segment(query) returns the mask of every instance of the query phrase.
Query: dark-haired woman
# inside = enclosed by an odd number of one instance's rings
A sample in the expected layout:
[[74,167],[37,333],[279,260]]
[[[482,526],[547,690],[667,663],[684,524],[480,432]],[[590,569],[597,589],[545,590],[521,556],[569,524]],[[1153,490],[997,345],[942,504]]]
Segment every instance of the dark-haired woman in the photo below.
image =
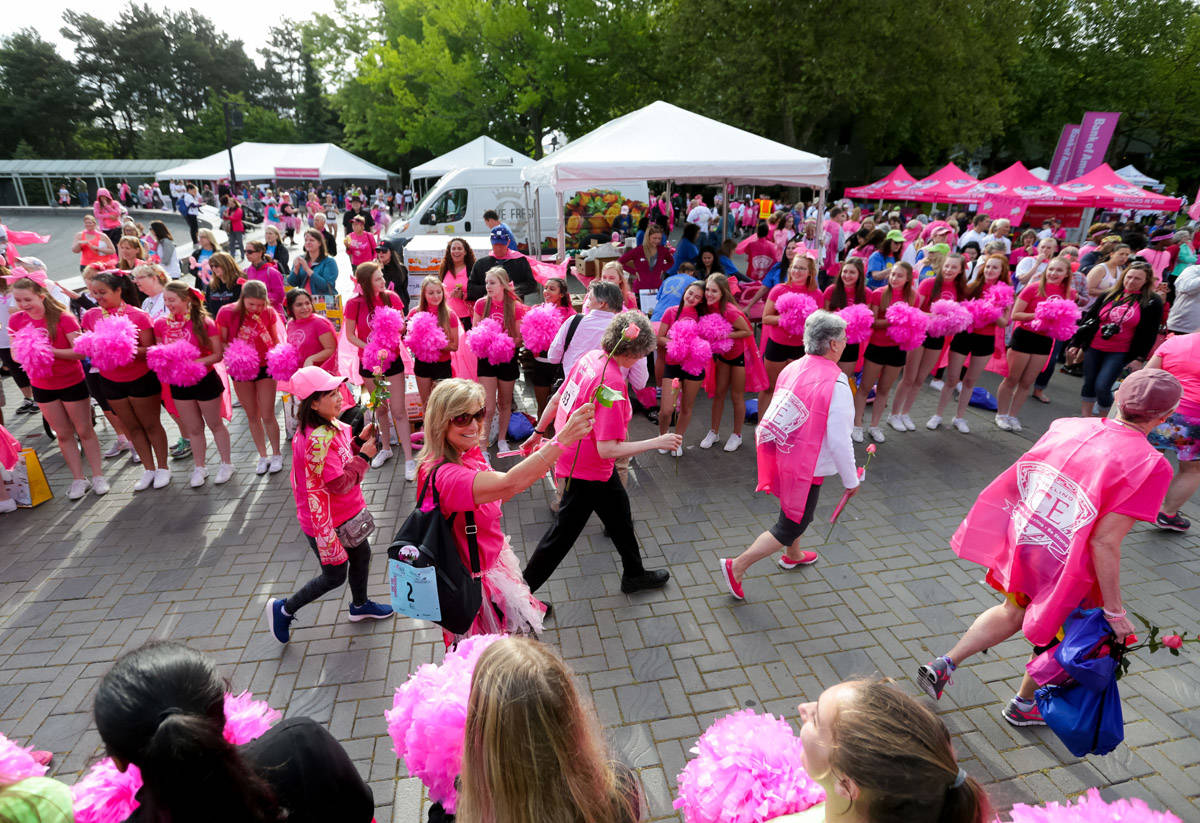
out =
[[489,441],[493,416],[497,418],[498,452],[508,452],[507,429],[511,414],[514,385],[520,371],[517,352],[521,345],[520,324],[528,309],[516,296],[505,269],[498,265],[487,271],[485,277],[485,296],[476,301],[473,310],[473,320],[476,325],[486,319],[496,320],[517,345],[511,360],[494,365],[486,358],[478,361],[479,382],[484,388],[487,413],[484,430]]
[[157,240],[157,253],[159,257],[159,262],[170,279],[178,279],[182,276],[178,252],[174,239],[165,223],[159,219],[150,222],[149,227],[151,232]]
[[472,305],[466,300],[469,276],[476,262],[474,252],[464,239],[455,237],[448,242],[438,274],[446,293],[449,308],[459,319],[464,331],[470,330],[472,322]]
[[[548,351],[534,352],[534,365],[531,377],[537,406],[537,417],[542,414],[550,398],[553,385],[566,377],[561,363],[552,363],[547,356]],[[542,287],[543,304],[553,306],[558,314],[560,324],[567,321],[575,314],[566,281],[561,278],[548,278]]]
[[194,649],[171,642],[152,642],[119,659],[100,682],[93,707],[96,725],[106,748],[120,770],[136,764],[143,782],[137,796],[138,806],[127,820],[131,823],[206,823],[213,821],[319,823],[336,820],[351,823],[370,823],[374,813],[373,795],[346,752],[324,727],[305,717],[286,718],[252,742],[237,746],[224,740],[224,694],[228,684],[211,659]]
[[[661,406],[659,421],[660,435],[666,435],[670,429],[672,412],[676,407],[678,391],[678,413],[675,432],[682,438],[686,433],[694,409],[695,401],[704,380],[704,369],[695,375],[684,370],[681,363],[671,363],[667,351],[670,329],[680,319],[698,321],[709,309],[706,299],[706,287],[703,281],[697,280],[687,286],[677,306],[672,306],[665,311],[657,329],[657,342],[664,364]],[[673,452],[673,456],[681,457],[683,453],[682,441]],[[665,454],[666,449],[659,452]]]
[[[266,286],[261,281],[251,280],[243,284],[237,301],[221,308],[214,319],[220,331],[223,346],[227,348],[232,340],[239,340],[251,346],[258,355],[259,373],[251,380],[231,380],[236,395],[247,418],[247,424],[258,455],[255,475],[274,474],[282,470],[282,456],[280,448],[280,430],[275,413],[276,381],[270,376],[266,367],[266,354],[279,340],[279,317],[269,304]],[[266,449],[269,440],[271,451],[269,458]],[[232,265],[232,258],[223,254]]]
[[176,408],[182,433],[190,445],[194,466],[189,482],[192,488],[203,486],[207,477],[205,425],[211,431],[221,460],[214,482],[220,486],[233,476],[230,436],[222,414],[222,397],[225,386],[213,366],[222,358],[223,346],[216,322],[207,315],[201,293],[180,282],[172,282],[166,285],[162,295],[167,314],[154,320],[155,339],[159,345],[187,339],[200,353],[199,362],[208,368],[204,377],[192,386],[169,386],[170,392]]
[[875,313],[873,331],[864,354],[864,365],[862,378],[855,396],[855,419],[851,437],[856,442],[864,442],[862,425],[868,391],[875,387],[876,392],[868,434],[876,443],[884,442],[886,438],[879,424],[888,406],[888,395],[906,361],[906,354],[887,333],[889,322],[886,318],[887,308],[894,302],[902,301],[915,306],[919,299],[914,283],[914,274],[909,264],[900,262],[890,266],[885,286],[868,293],[868,304]]
[[297,431],[293,443],[292,484],[300,527],[319,562],[322,571],[288,599],[273,599],[267,604],[266,617],[269,630],[280,644],[290,641],[290,624],[300,608],[349,581],[351,592],[350,621],[392,617],[392,608],[372,602],[366,596],[371,551],[367,537],[354,546],[345,546],[337,529],[363,513],[366,507],[360,484],[368,469],[367,461],[375,455],[374,424],[367,424],[357,437],[338,418],[345,404],[341,388],[346,378],[333,376],[315,365],[299,369],[291,380],[294,395],[300,400]]
[[406,314],[409,310],[412,301],[409,289],[409,273],[407,267],[402,264],[401,252],[394,248],[388,240],[380,240],[375,251],[375,260],[380,266],[388,289],[397,294],[400,298]]
[[292,265],[292,273],[288,278],[288,285],[301,288],[316,296],[335,297],[337,293],[336,284],[338,273],[336,261],[327,254],[324,236],[314,229],[305,229],[303,240],[304,253],[296,258]]
[[296,346],[299,354],[301,367],[317,365],[333,374],[337,374],[337,332],[331,321],[316,312],[311,296],[301,289],[294,289],[287,294],[285,309],[287,318],[286,331],[286,342]]

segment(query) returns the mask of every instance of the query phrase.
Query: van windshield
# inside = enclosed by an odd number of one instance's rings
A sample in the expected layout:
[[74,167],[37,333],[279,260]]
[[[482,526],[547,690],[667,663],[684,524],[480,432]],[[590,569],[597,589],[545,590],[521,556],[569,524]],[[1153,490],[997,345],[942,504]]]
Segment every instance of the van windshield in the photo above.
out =
[[437,223],[455,222],[464,219],[466,212],[468,190],[464,188],[457,188],[444,191],[436,198],[430,207],[430,211],[436,218]]

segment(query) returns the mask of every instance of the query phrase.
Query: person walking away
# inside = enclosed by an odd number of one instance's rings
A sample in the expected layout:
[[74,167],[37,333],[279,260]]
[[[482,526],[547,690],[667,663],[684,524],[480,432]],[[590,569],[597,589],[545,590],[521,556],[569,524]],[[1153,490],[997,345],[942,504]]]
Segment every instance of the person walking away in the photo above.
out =
[[198,241],[200,200],[197,187],[193,184],[189,184],[186,188],[179,209],[188,226],[192,243],[197,245]]

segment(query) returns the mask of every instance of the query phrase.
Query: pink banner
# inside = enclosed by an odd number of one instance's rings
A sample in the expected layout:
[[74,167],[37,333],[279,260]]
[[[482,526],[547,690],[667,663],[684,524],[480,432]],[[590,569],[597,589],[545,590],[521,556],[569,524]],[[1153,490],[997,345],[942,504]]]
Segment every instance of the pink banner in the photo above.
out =
[[1000,195],[998,196],[989,196],[979,203],[979,213],[985,214],[994,219],[1004,218],[1009,220],[1013,228],[1020,226],[1026,210],[1028,201],[1018,197]]
[[1063,127],[1050,167],[1048,182],[1055,185],[1071,179],[1069,174],[1070,162],[1072,158],[1080,130],[1080,124],[1068,124]]
[[274,178],[279,179],[321,179],[320,168],[281,167],[274,167]]
[[1191,219],[1200,220],[1200,189],[1198,189],[1195,201],[1189,209],[1188,214]]
[[1074,179],[1088,173],[1104,162],[1104,158],[1114,133],[1120,113],[1114,112],[1086,112],[1081,124],[1078,138],[1071,162],[1069,179]]

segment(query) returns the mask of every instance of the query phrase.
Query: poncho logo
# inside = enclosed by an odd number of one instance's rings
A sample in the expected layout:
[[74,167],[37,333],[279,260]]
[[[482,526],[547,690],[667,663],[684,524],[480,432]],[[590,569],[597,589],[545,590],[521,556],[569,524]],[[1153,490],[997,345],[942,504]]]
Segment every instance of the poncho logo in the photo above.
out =
[[790,452],[792,445],[788,441],[792,432],[803,426],[810,416],[810,411],[800,399],[789,392],[776,394],[758,428],[758,438],[760,442],[775,441],[780,452]]
[[1065,564],[1075,533],[1093,521],[1097,514],[1097,509],[1087,496],[1082,486],[1050,465],[1034,461],[1022,461],[1017,464],[1017,480],[1020,499],[1010,506],[1018,545],[1046,547],[1052,557]]

